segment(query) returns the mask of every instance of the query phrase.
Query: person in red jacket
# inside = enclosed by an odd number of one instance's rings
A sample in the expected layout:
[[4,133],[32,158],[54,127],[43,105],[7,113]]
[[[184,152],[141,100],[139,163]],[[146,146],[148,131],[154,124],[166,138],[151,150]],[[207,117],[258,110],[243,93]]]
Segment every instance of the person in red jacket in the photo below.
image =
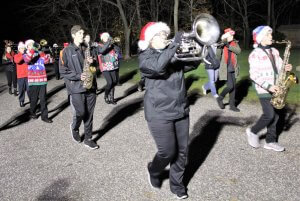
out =
[[[18,95],[17,88],[17,84],[16,69],[15,65],[13,61],[14,54],[15,54],[11,47],[12,46],[7,45],[5,48],[5,52],[2,58],[3,64],[6,64],[6,73],[9,90],[9,94],[14,94],[16,96]],[[12,93],[12,84],[14,88],[14,92]]]
[[25,62],[23,58],[23,55],[25,51],[25,45],[23,42],[19,42],[18,47],[18,55],[17,53],[14,57],[14,62],[16,63],[17,79],[18,85],[19,97],[20,107],[24,107],[25,95],[25,93],[26,91],[29,98],[28,89],[29,89],[28,84],[28,66]]

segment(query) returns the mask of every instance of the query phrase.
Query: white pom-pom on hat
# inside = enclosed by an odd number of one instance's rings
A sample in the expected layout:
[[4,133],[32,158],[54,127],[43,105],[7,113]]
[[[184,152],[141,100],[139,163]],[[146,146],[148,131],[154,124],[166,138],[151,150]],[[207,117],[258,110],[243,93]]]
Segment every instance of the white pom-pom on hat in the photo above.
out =
[[29,39],[25,41],[25,46],[27,49],[29,44],[34,44],[35,41],[31,39]]

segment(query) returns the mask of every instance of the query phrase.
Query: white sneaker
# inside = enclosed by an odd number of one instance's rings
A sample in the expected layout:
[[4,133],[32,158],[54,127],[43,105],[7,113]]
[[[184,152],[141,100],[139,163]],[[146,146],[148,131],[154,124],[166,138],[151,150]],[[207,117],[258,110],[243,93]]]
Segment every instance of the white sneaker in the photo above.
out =
[[274,143],[265,143],[264,146],[265,149],[273,150],[279,152],[281,152],[285,150],[285,148],[280,145],[276,142],[272,142]]
[[217,94],[213,95],[214,98],[218,98],[219,96],[220,95]]
[[204,95],[207,95],[207,91],[204,86],[203,84],[202,86],[202,90]]
[[250,128],[247,128],[246,130],[247,138],[249,145],[255,148],[256,148],[260,147],[259,140],[259,136],[253,133],[252,133]]

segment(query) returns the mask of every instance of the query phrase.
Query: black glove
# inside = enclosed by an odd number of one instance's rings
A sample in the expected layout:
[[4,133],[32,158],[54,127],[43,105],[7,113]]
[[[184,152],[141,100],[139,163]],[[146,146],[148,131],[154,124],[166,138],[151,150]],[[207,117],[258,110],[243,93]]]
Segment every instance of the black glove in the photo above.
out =
[[181,42],[182,38],[183,32],[180,31],[176,33],[174,38],[174,42],[178,44]]

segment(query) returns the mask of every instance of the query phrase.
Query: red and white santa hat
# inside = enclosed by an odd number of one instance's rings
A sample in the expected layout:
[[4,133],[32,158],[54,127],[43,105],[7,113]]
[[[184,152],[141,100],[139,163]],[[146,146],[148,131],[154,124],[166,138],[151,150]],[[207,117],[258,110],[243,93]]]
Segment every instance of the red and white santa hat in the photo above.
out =
[[162,31],[166,32],[169,36],[170,32],[170,29],[166,23],[162,22],[148,22],[141,30],[140,37],[138,42],[138,46],[140,50],[144,50],[148,48],[151,40],[154,36]]
[[22,49],[20,48],[25,48],[25,46],[24,42],[20,41],[18,44],[18,50]]
[[224,33],[221,37],[221,40],[223,40],[229,37],[230,36],[231,36],[235,35],[235,31],[230,28],[226,28],[224,31]]
[[255,28],[252,33],[253,37],[253,41],[254,41],[253,47],[256,48],[258,47],[258,44],[260,44],[262,40],[267,34],[267,33],[271,32],[272,34],[272,28],[268,26],[259,26]]
[[34,44],[36,42],[34,40],[30,39],[29,39],[25,41],[25,46],[27,49],[29,44]]

